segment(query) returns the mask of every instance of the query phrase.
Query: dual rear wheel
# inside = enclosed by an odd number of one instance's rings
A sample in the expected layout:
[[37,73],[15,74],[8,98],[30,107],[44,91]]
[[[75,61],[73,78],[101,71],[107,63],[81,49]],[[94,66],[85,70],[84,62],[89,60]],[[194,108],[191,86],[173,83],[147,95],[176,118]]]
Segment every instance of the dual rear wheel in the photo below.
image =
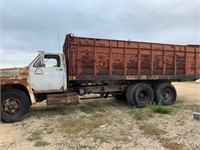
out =
[[127,91],[123,93],[113,94],[113,97],[118,100],[127,100],[127,102],[131,105],[133,105],[142,108],[147,106],[148,105],[153,103],[154,102],[157,104],[168,105],[172,105],[176,100],[177,95],[176,90],[173,85],[172,85],[169,83],[161,83],[157,84],[152,88],[151,84],[141,83],[136,83],[138,84],[133,84],[128,87]]
[[149,84],[141,83],[137,83],[139,84],[134,84],[130,86],[129,87],[126,93],[127,100],[130,105],[134,105],[138,107],[145,107],[153,102],[154,98],[154,94],[153,90]]
[[154,89],[155,101],[157,104],[167,105],[171,105],[176,101],[177,93],[175,88],[172,84],[168,83],[162,83],[160,84]]

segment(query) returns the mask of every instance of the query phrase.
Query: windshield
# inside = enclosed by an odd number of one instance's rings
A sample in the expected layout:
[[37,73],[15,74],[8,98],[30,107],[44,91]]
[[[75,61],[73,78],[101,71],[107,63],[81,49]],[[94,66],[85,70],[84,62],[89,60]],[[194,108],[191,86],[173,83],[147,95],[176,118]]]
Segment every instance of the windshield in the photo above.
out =
[[35,56],[35,58],[28,66],[32,65],[36,60],[40,58],[40,54],[38,54],[36,58]]

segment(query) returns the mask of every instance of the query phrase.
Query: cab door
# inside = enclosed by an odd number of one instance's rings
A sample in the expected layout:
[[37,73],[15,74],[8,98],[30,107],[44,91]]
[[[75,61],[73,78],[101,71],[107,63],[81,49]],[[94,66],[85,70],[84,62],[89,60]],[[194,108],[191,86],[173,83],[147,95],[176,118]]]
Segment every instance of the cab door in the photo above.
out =
[[40,55],[30,67],[30,82],[31,86],[36,93],[39,92],[63,92],[64,90],[64,79],[65,75],[66,75],[64,66],[62,63],[62,55],[56,54],[43,54],[45,55]]

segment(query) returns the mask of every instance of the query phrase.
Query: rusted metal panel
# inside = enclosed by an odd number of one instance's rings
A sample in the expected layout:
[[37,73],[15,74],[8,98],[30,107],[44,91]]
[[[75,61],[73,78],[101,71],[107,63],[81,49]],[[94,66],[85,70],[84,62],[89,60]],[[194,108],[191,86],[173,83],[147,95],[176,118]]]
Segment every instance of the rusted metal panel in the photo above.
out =
[[0,69],[0,80],[1,86],[10,85],[23,85],[28,90],[31,102],[32,102],[32,104],[36,103],[35,97],[32,89],[29,82],[29,70],[26,66],[25,68],[14,68],[4,69]]
[[79,103],[79,98],[77,94],[75,93],[67,93],[63,94],[56,94],[48,95],[47,98],[47,105],[51,105],[66,104],[70,104]]
[[[92,77],[95,81],[99,76],[138,76],[139,79],[141,75],[142,76],[152,76],[151,79],[155,76],[165,77],[170,76],[180,77],[184,75],[193,75],[195,77],[200,75],[200,46],[196,45],[178,45],[157,43],[153,43],[130,41],[115,40],[105,39],[97,39],[93,38],[75,37],[67,34],[63,50],[67,59],[68,65],[68,72],[70,76],[76,76],[76,78],[81,78],[86,80]],[[109,79],[113,79],[112,77]]]
[[141,76],[135,75],[103,75],[97,75],[96,77],[91,75],[83,75],[79,76],[71,75],[73,76],[69,76],[69,80],[80,81],[94,82],[94,80],[102,81],[119,80],[161,80],[180,81],[189,81],[196,80],[200,78],[200,75],[168,75],[139,75]]

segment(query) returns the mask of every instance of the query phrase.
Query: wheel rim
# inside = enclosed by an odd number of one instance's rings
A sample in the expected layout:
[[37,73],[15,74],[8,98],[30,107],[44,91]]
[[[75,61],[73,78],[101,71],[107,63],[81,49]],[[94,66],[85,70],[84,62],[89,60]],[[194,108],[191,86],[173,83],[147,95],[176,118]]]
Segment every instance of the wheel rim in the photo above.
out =
[[138,94],[139,101],[145,102],[148,101],[148,95],[147,91],[143,90],[141,90]]
[[9,98],[5,100],[2,102],[2,108],[3,112],[5,112],[9,114],[13,114],[17,113],[20,109],[21,108],[21,104],[19,100],[15,98]]
[[169,88],[167,88],[163,90],[163,95],[162,93],[163,97],[163,100],[166,101],[172,98],[173,94],[172,90]]

